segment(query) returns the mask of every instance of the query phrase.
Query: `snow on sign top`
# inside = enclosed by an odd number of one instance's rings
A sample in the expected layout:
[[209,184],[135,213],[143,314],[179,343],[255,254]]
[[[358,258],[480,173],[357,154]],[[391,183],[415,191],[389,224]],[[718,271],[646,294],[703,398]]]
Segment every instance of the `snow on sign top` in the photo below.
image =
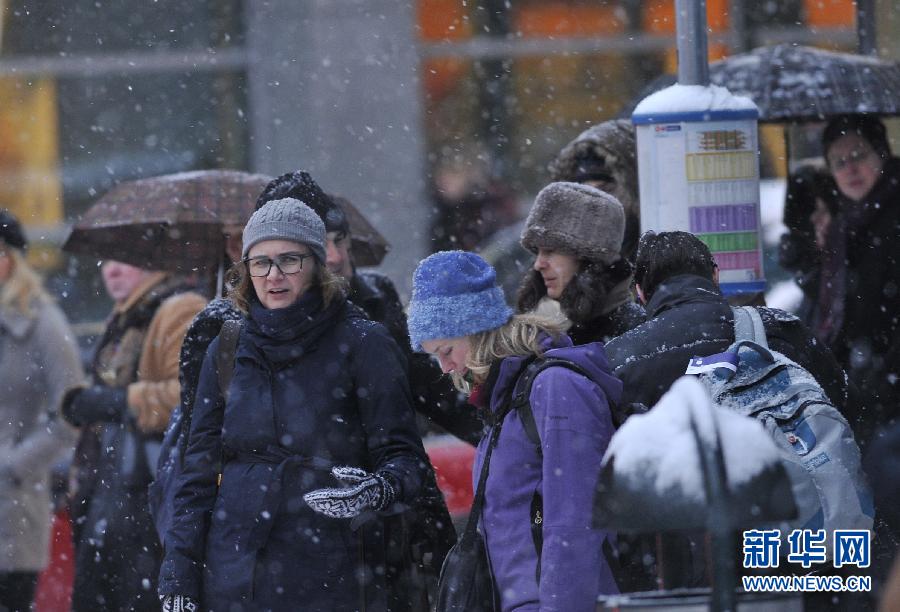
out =
[[631,416],[612,438],[603,460],[604,465],[614,457],[614,478],[629,481],[652,481],[661,501],[673,494],[703,503],[706,496],[697,444],[690,426],[692,411],[703,443],[714,444],[714,434],[710,418],[710,410],[714,412],[722,445],[729,488],[733,490],[737,486],[750,480],[765,468],[779,461],[777,448],[760,423],[753,418],[741,416],[725,409],[714,407],[706,390],[695,377],[685,376],[676,381],[671,388],[647,414]]
[[666,113],[683,113],[709,111],[742,111],[757,110],[756,106],[750,98],[734,95],[728,90],[723,87],[715,85],[690,85],[674,84],[643,99],[634,110],[633,115],[652,115]]

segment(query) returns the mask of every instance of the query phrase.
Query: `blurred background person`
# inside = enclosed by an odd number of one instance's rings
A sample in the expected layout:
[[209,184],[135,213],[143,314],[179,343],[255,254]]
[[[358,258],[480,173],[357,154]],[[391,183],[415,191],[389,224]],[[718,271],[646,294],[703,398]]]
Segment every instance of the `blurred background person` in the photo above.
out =
[[616,119],[597,124],[584,131],[562,149],[557,157],[549,166],[552,181],[576,182],[595,187],[614,196],[622,204],[625,215],[625,226],[621,250],[622,256],[633,263],[640,232],[640,205],[638,195],[637,154],[634,127],[630,120]]
[[432,226],[431,250],[435,251],[453,249],[477,251],[499,230],[512,224],[519,220],[517,200],[512,190],[497,178],[492,176],[486,164],[478,157],[464,161],[448,162],[438,167],[435,172],[433,197],[437,210]]
[[63,314],[43,288],[41,281],[25,259],[26,239],[18,220],[5,210],[0,210],[0,389],[0,414],[6,426],[0,429],[0,584],[0,608],[12,611],[30,611],[39,573],[49,562],[51,517],[50,470],[55,462],[71,452],[77,436],[75,431],[59,417],[59,410],[65,391],[82,383],[84,377],[73,335]]
[[70,422],[83,428],[73,462],[75,469],[72,514],[76,555],[72,607],[74,611],[119,610],[159,610],[155,585],[161,559],[160,548],[149,512],[147,488],[155,474],[156,459],[153,449],[158,442],[179,399],[179,352],[188,324],[207,302],[177,275],[148,270],[108,259],[101,266],[102,279],[114,306],[96,350],[91,370],[90,385],[70,392],[63,403],[63,413]]
[[802,300],[795,314],[809,327],[813,329],[818,312],[819,280],[823,255],[827,242],[827,234],[832,218],[837,212],[837,188],[827,169],[810,165],[805,165],[797,169],[788,179],[783,218],[787,231],[780,239],[778,256],[780,266],[786,270],[793,272],[795,281],[802,291]]
[[557,301],[563,313],[572,324],[567,333],[576,345],[609,340],[644,322],[644,310],[635,300],[632,290],[632,265],[620,254],[626,221],[623,206],[614,196],[588,185],[568,182],[554,182],[540,191],[530,212],[521,236],[521,244],[535,255],[533,266],[523,279],[518,295],[517,306],[519,312],[531,312],[546,298]]
[[848,414],[861,447],[865,446],[877,430],[896,420],[900,398],[900,242],[900,160],[892,155],[884,124],[872,115],[847,115],[833,119],[823,131],[823,148],[827,164],[839,191],[838,209],[828,228],[820,278],[818,316],[814,328],[817,338],[828,345],[862,394],[862,412],[854,418]]

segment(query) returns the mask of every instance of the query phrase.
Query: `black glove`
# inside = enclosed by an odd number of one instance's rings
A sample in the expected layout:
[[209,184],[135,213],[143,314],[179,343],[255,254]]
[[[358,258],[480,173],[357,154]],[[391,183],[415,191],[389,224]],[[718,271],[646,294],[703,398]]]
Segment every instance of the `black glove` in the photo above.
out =
[[96,385],[86,388],[78,388],[70,390],[63,399],[62,412],[65,419],[76,426],[82,426],[100,422],[121,422],[126,411],[127,405],[127,392],[125,388]]
[[195,601],[189,597],[180,595],[168,595],[163,598],[162,603],[162,612],[199,612],[199,606],[196,601]]
[[355,518],[365,510],[370,509],[378,511],[385,509],[393,502],[396,494],[392,483],[393,477],[384,473],[371,474],[362,469],[351,467],[334,467],[331,472],[338,480],[352,486],[345,488],[325,488],[312,491],[303,496],[305,502],[315,511],[333,518]]

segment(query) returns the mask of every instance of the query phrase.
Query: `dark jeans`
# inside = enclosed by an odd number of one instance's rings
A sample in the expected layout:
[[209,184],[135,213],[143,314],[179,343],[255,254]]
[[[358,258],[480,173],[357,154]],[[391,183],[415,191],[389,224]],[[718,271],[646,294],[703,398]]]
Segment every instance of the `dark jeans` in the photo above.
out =
[[0,574],[0,607],[4,607],[11,612],[27,612],[31,609],[37,582],[38,572],[6,572]]

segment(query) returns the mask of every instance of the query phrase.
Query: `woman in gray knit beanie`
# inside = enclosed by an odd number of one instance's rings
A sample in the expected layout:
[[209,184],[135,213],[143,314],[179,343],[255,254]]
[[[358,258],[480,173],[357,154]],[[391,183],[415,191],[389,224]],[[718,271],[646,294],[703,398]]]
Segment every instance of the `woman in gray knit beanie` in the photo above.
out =
[[625,213],[621,204],[614,196],[589,185],[561,181],[552,183],[540,191],[529,214],[521,238],[521,244],[536,255],[532,270],[526,273],[518,293],[517,306],[519,312],[532,311],[545,297],[558,301],[562,311],[573,324],[568,333],[576,344],[607,340],[635,327],[645,320],[643,308],[637,304],[631,291],[632,267],[620,252],[625,229]]
[[[383,326],[369,320],[345,298],[344,287],[325,267],[326,227],[317,213],[295,198],[272,200],[253,214],[243,231],[242,259],[232,270],[237,279],[230,296],[243,314],[239,327],[227,322],[204,358],[192,411],[190,437],[177,481],[172,522],[166,534],[166,553],[160,573],[159,591],[165,610],[240,609],[394,610],[384,570],[391,544],[381,521],[368,519],[395,513],[417,499],[429,463],[417,430],[402,352]],[[366,561],[360,561],[359,550],[366,550]]]

